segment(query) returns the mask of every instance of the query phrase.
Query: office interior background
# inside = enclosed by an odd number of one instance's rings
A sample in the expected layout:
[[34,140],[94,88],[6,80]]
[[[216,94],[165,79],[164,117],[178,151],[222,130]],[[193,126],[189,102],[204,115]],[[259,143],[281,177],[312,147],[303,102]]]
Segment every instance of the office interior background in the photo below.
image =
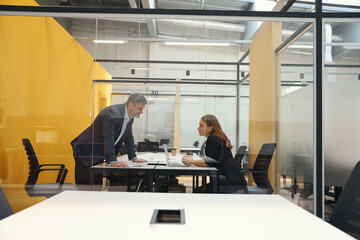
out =
[[[244,162],[251,165],[263,143],[274,142],[278,145],[270,169],[271,183],[277,193],[311,212],[315,212],[316,191],[322,192],[322,200],[328,199],[335,187],[343,186],[360,156],[360,63],[360,18],[353,17],[360,9],[358,1],[323,0],[322,12],[349,14],[350,18],[333,17],[322,18],[322,26],[316,25],[314,12],[317,1],[295,1],[285,13],[280,11],[287,1],[258,1],[254,0],[200,1],[149,1],[111,0],[105,1],[53,0],[0,0],[0,5],[16,5],[20,8],[1,8],[0,24],[0,182],[14,211],[19,211],[45,199],[44,197],[28,197],[24,189],[29,169],[27,157],[21,142],[22,137],[30,139],[41,163],[64,163],[69,170],[66,181],[74,183],[74,163],[70,141],[89,126],[101,109],[112,104],[123,103],[132,92],[144,93],[149,102],[141,118],[135,120],[133,127],[135,143],[147,139],[158,142],[162,139],[170,139],[170,144],[191,148],[196,141],[202,144],[205,139],[197,135],[198,120],[205,114],[215,114],[234,146],[233,155],[239,146],[245,145],[249,149]],[[323,189],[316,189],[316,166],[323,160]],[[317,121],[319,91],[317,82],[321,80],[322,122]],[[316,41],[316,28],[321,28],[323,37],[320,46]],[[37,181],[42,182],[55,178],[55,174],[46,174]],[[321,53],[323,65],[317,64],[316,57]],[[318,68],[322,74],[322,80],[316,77]],[[265,13],[270,11],[279,12],[279,16]],[[317,128],[322,128],[322,136],[317,135]],[[322,149],[316,144],[320,138]],[[317,160],[318,151],[323,158]]]

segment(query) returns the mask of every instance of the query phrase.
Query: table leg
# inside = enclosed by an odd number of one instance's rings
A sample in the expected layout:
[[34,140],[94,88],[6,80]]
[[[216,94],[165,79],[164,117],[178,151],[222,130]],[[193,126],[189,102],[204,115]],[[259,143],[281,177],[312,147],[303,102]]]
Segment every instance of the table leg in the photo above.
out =
[[211,184],[213,187],[213,191],[214,193],[218,193],[219,191],[219,174],[217,171],[214,177],[214,174],[210,175],[210,182],[213,184]]
[[148,185],[147,189],[148,187],[147,191],[149,192],[153,192],[154,191],[153,187],[154,188],[153,184],[154,178],[153,174],[151,171],[148,175]]
[[94,182],[94,174],[92,169],[90,167],[90,188],[91,192],[93,189],[92,189]]
[[127,187],[127,191],[130,192],[131,190],[131,178],[128,174],[128,176],[126,176]]
[[154,192],[158,192],[159,190],[159,178],[158,174],[154,173]]
[[206,175],[202,175],[202,187],[204,194],[206,191]]

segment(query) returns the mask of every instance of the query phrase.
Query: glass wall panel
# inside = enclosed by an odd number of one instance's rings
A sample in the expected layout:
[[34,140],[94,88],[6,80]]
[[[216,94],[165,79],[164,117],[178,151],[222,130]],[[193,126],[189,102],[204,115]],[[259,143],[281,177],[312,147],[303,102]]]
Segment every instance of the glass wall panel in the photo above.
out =
[[326,0],[328,1],[323,1],[323,12],[360,12],[360,5],[359,1],[355,0]]
[[325,171],[325,192],[328,205],[326,205],[326,214],[327,218],[331,214],[333,206],[337,199],[349,176],[355,165],[359,160],[360,150],[358,146],[360,141],[360,109],[358,106],[360,99],[359,95],[360,91],[360,40],[359,36],[360,28],[360,22],[357,18],[349,22],[325,22],[325,30],[335,35],[341,35],[344,41],[338,42],[333,42],[329,41],[325,43],[325,47],[331,54],[332,58],[325,63],[324,82],[324,149]]
[[[0,16],[0,50],[2,57],[0,64],[0,175],[0,183],[9,201],[14,213],[35,204],[57,193],[57,178],[60,182],[66,174],[65,180],[74,190],[74,162],[72,150],[70,143],[79,133],[80,129],[85,129],[91,122],[93,92],[92,85],[92,80],[98,77],[104,79],[109,77],[100,65],[94,63],[92,56],[77,42],[51,17]],[[53,183],[53,188],[43,192],[36,191],[33,187],[35,183],[39,184],[46,183]],[[39,164],[56,164],[58,165],[43,166],[42,169],[60,169],[62,163],[67,170],[67,174],[61,170],[37,170],[36,158]],[[95,32],[89,32],[89,36],[94,36]]]
[[[314,198],[313,194],[314,190],[313,172],[314,160],[314,143],[313,139],[314,131],[314,107],[314,89],[313,85],[314,81],[313,48],[313,30],[312,28],[285,49],[281,54],[281,72],[279,76],[281,79],[281,91],[279,95],[278,106],[278,164],[278,169],[280,185],[280,194],[309,211],[313,213],[314,205]],[[300,26],[304,24],[299,22],[295,25]],[[295,27],[293,23],[287,23],[291,26]]]
[[[151,20],[142,19],[110,18],[108,19],[96,19],[95,23],[96,33],[95,39],[86,37],[86,29],[93,29],[93,26],[81,27],[81,31],[74,32],[75,26],[83,24],[83,21],[73,20],[72,32],[76,38],[108,72],[112,76],[110,81],[95,79],[94,103],[99,102],[97,98],[101,95],[96,88],[106,91],[111,87],[111,105],[125,103],[130,94],[137,92],[141,93],[147,98],[148,103],[139,119],[135,119],[132,128],[134,141],[138,156],[142,155],[140,147],[146,141],[159,145],[158,151],[162,151],[161,141],[168,140],[168,147],[176,150],[178,154],[184,154],[183,148],[194,148],[199,150],[206,139],[197,132],[200,118],[206,114],[212,114],[217,117],[224,131],[232,143],[236,144],[236,76],[236,62],[241,41],[238,41],[239,33],[231,33],[224,39],[218,39],[217,35],[225,31],[218,27],[202,28],[194,27],[199,23],[205,26],[210,22],[206,21],[171,19],[151,19],[156,22],[157,38],[152,37]],[[235,26],[235,23],[219,22],[218,24]],[[95,118],[98,114],[96,106],[92,114]],[[231,150],[236,154],[236,146]]]
[[[142,93],[149,101],[140,117],[134,120],[133,128],[134,142],[138,151],[142,142],[160,143],[168,139],[169,150],[193,147],[198,150],[206,139],[198,134],[199,119],[206,114],[214,114],[234,147],[231,152],[234,156],[239,146],[247,146],[250,155],[256,157],[259,149],[250,149],[251,122],[276,125],[274,118],[270,122],[250,118],[250,81],[237,82],[237,61],[248,50],[254,34],[262,21],[219,20],[215,22],[208,20],[130,18],[112,16],[108,18],[68,18],[0,16],[1,28],[4,37],[0,38],[4,59],[1,63],[0,127],[1,173],[1,183],[11,185],[6,191],[12,195],[22,194],[26,203],[15,206],[15,212],[42,200],[46,197],[30,197],[24,188],[28,175],[28,160],[22,145],[22,138],[29,138],[42,163],[63,163],[69,171],[65,180],[82,190],[82,185],[75,182],[76,173],[72,147],[69,143],[92,124],[102,110],[111,105],[124,104],[130,94],[137,92]],[[282,83],[279,110],[278,152],[281,163],[294,160],[294,154],[312,154],[313,139],[309,135],[312,119],[308,112],[312,112],[312,105],[306,108],[306,113],[296,127],[303,127],[303,135],[292,138],[295,134],[286,108],[292,108],[290,97],[312,87],[312,66],[301,66],[306,63],[312,65],[311,52],[304,48],[299,51],[310,57],[288,49],[284,52],[282,62],[296,65],[283,65],[281,75]],[[119,182],[124,183],[124,177],[115,175],[114,179],[101,179],[100,188],[83,188],[93,190],[137,191],[137,187],[128,190],[126,185],[111,185]],[[283,22],[282,33],[284,40],[300,27],[300,23],[292,24]],[[313,184],[307,178],[310,171],[299,173],[302,189],[306,189],[305,183]],[[249,59],[240,68],[240,79],[250,72]],[[309,95],[294,100],[301,101],[300,105],[313,104],[309,89]],[[260,129],[253,140],[263,143],[261,138],[268,129]],[[56,177],[56,173],[40,178],[38,183],[43,183]],[[185,186],[187,193],[192,183],[189,179],[178,179]],[[292,180],[282,186],[291,194],[293,184]],[[100,153],[92,152],[90,156],[93,164]],[[310,41],[308,36],[304,39],[300,38],[294,45]],[[93,148],[98,144],[94,138],[90,142]],[[300,143],[305,143],[300,149],[292,147]],[[247,166],[250,157],[245,157],[243,161]],[[125,156],[122,148],[118,157]],[[285,128],[290,120],[290,129]],[[264,66],[274,67],[267,62]],[[89,132],[96,130],[90,126]],[[157,151],[163,151],[160,145]]]

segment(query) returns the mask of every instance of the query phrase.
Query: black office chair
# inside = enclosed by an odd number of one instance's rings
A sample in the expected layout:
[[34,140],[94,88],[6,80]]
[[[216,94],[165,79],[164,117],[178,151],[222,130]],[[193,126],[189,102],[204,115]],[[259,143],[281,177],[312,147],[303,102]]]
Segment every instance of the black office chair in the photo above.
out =
[[159,150],[159,143],[157,142],[153,142],[147,141],[145,142],[138,142],[137,149],[138,152],[158,152]]
[[219,193],[228,193],[243,194],[247,194],[249,193],[246,179],[243,172],[239,171],[238,173],[237,171],[238,177],[238,182],[235,184],[224,184],[225,180],[226,182],[226,177],[222,175],[219,175]]
[[[78,190],[73,184],[64,182],[67,174],[68,170],[66,169],[64,164],[44,164],[40,165],[36,156],[35,152],[29,139],[24,138],[22,140],[29,162],[29,175],[27,181],[25,185],[25,189],[30,197],[35,196],[44,196],[48,198],[61,192],[65,190]],[[46,171],[58,171],[57,179],[55,183],[48,183],[38,184],[36,183],[38,179],[40,173]]]
[[247,147],[248,146],[240,146],[236,154],[234,159],[236,164],[237,164],[239,168],[242,168],[242,161],[243,157],[245,154]]
[[[254,165],[252,169],[241,169],[240,172],[245,173],[251,173],[257,186],[247,186],[247,193],[252,194],[271,194],[275,191],[272,187],[268,178],[268,169],[276,147],[276,143],[266,143],[268,144],[263,144],[255,161]],[[246,191],[239,190],[239,191],[234,193],[246,193]]]
[[161,146],[165,144],[169,144],[170,140],[171,139],[161,139],[159,145]]
[[159,150],[159,143],[157,142],[148,142],[147,149],[147,151],[152,152],[158,152]]
[[336,227],[354,237],[357,239],[360,239],[360,160],[356,165],[351,174],[335,206],[329,222]]
[[9,203],[0,185],[0,220],[5,218],[13,214],[13,212]]
[[137,152],[146,152],[147,150],[147,142],[138,142],[137,147]]

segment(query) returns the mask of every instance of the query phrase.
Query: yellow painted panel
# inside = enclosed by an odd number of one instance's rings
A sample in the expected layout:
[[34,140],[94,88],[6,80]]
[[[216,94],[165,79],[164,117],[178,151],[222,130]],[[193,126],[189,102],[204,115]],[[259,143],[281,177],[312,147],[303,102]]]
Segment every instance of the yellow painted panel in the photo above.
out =
[[[249,166],[252,167],[263,143],[276,143],[276,104],[277,94],[281,93],[277,89],[277,87],[280,91],[280,84],[277,84],[276,72],[280,67],[280,60],[276,58],[275,50],[281,43],[281,23],[274,23],[270,22],[265,24],[261,30],[256,36],[250,45],[250,80],[249,103],[249,147],[250,151]],[[276,186],[275,177],[275,161],[276,157],[274,154],[269,171],[269,176],[272,186]]]
[[[110,75],[92,58],[90,54],[63,29],[53,18],[39,17],[0,16],[0,104],[2,119],[0,126],[0,183],[8,185],[16,185],[16,194],[9,194],[9,201],[14,211],[18,211],[29,205],[33,204],[34,200],[27,197],[23,187],[19,189],[19,185],[24,186],[28,175],[28,161],[21,142],[21,138],[29,138],[41,164],[50,163],[64,163],[69,171],[65,182],[74,182],[74,163],[70,141],[91,124],[92,104],[98,102],[99,94],[107,99],[105,104],[109,105],[111,100],[111,86],[99,86],[93,100],[93,79],[97,78],[106,79],[111,79]],[[0,4],[23,5],[37,6],[36,2],[31,0],[16,1],[10,0],[0,0]],[[54,181],[57,173],[51,173],[40,176],[39,183]],[[25,198],[21,200],[17,198]]]

